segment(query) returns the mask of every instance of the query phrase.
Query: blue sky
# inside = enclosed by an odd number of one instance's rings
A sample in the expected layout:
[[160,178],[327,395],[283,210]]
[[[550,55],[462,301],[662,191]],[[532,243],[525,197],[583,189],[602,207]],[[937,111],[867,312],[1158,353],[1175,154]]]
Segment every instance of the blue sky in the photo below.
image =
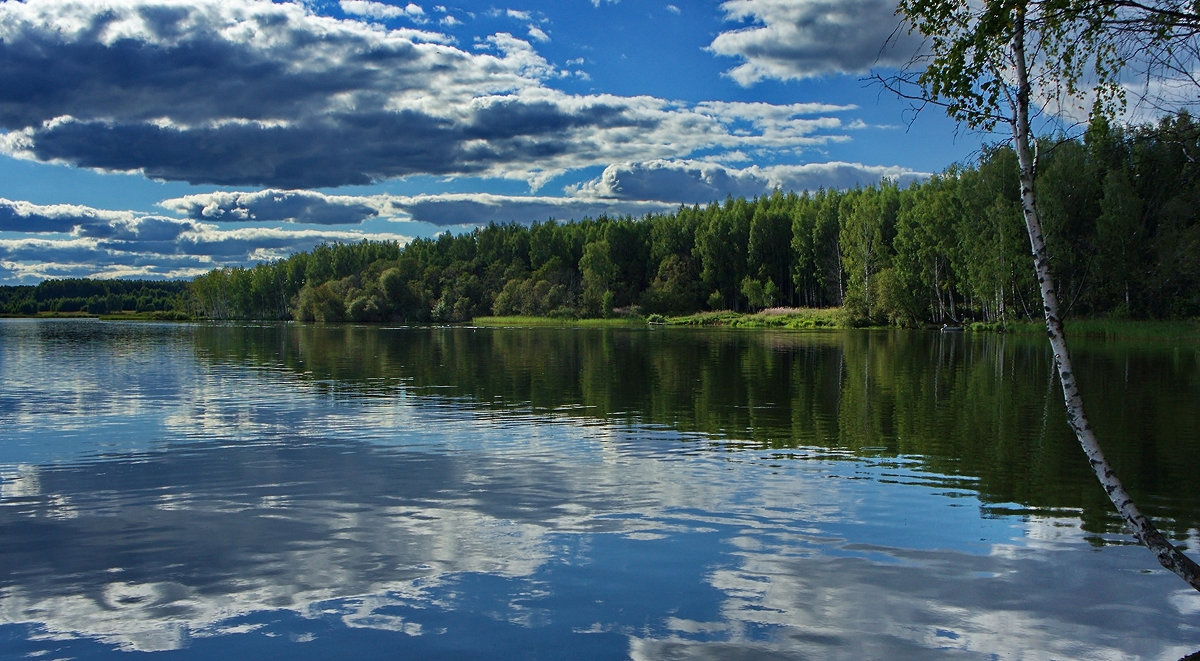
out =
[[936,110],[912,117],[905,103],[864,82],[864,75],[903,64],[917,47],[897,26],[890,0],[499,0],[492,2],[263,1],[249,0],[9,0],[0,2],[0,284],[32,283],[54,277],[188,277],[215,268],[279,258],[324,241],[394,240],[468,230],[491,221],[522,222],[655,212],[737,196],[874,183],[884,176],[910,182],[971,157],[985,137],[961,132]]

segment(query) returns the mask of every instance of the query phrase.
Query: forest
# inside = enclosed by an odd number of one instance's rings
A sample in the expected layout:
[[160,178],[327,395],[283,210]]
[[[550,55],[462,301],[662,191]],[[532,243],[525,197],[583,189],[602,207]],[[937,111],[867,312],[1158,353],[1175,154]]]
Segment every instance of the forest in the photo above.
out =
[[[750,200],[740,198],[648,216],[488,225],[467,233],[417,239],[403,246],[393,243],[324,244],[275,262],[213,270],[194,279],[177,301],[142,291],[71,291],[72,281],[48,281],[22,296],[0,292],[0,311],[123,309],[175,307],[196,318],[328,321],[461,322],[487,315],[598,317],[625,314],[681,315],[706,310],[754,311],[774,307],[842,307],[850,324],[914,325],[1040,318],[1041,305],[1021,213],[1014,150],[1003,144],[982,148],[975,164],[953,166],[926,180],[903,188],[890,181],[846,191],[781,192]],[[1080,139],[1046,138],[1039,141],[1038,197],[1065,313],[1077,317],[1176,318],[1200,315],[1200,171],[1200,124],[1185,112],[1152,125],[1128,128],[1094,122]]]
[[164,281],[73,278],[67,279],[47,280],[33,286],[0,286],[0,314],[30,316],[40,312],[65,314],[78,313],[100,315],[127,311],[143,313],[160,313],[167,318],[176,317],[189,308],[189,283],[182,281]]

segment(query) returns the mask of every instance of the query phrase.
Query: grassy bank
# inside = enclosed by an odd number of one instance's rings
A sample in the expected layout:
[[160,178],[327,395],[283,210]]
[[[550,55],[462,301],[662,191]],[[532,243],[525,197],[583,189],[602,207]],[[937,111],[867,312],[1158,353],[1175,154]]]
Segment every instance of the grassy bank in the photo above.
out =
[[0,318],[51,319],[96,319],[110,321],[191,321],[191,317],[184,313],[176,311],[151,311],[141,312],[127,311],[116,313],[97,314],[81,311],[62,312],[44,311],[36,314],[23,315],[13,314],[0,314]]
[[121,321],[188,321],[193,318],[184,313],[176,311],[159,311],[137,312],[126,311],[126,312],[104,314],[99,316],[100,320]]
[[568,327],[577,328],[646,326],[646,318],[636,317],[592,318],[584,319],[553,317],[521,316],[491,316],[489,317],[476,317],[471,321],[471,325],[485,327]]
[[[854,327],[847,313],[841,308],[773,308],[754,313],[723,311],[703,312],[675,317],[627,315],[605,318],[583,318],[523,316],[500,316],[478,317],[470,321],[471,325],[485,327],[629,328],[649,325],[814,330],[848,329]],[[1164,321],[1152,320],[1072,319],[1065,322],[1068,336],[1140,343],[1150,342],[1200,343],[1200,319]],[[96,318],[117,321],[188,321],[187,315],[176,311],[126,312],[98,315],[81,312],[41,312],[35,318]],[[1011,321],[1005,325],[994,323],[968,323],[965,329],[970,332],[992,332],[1025,335],[1045,335],[1044,323],[1040,321]]]
[[[526,316],[480,317],[473,320],[472,325],[494,327],[626,327],[647,325],[728,327],[737,328],[827,329],[845,329],[853,327],[846,312],[839,308],[812,309],[808,308],[774,308],[754,313],[741,313],[730,311],[701,312],[689,315],[670,317],[655,314],[648,317],[631,316],[597,319],[580,319]],[[1200,342],[1200,319],[1169,321],[1097,319],[1073,319],[1066,322],[1066,329],[1070,336],[1142,342],[1147,341]],[[1042,321],[1012,321],[1005,325],[986,323],[969,323],[965,329],[972,332],[998,332],[1016,334],[1041,335],[1046,332]]]
[[847,316],[840,308],[817,309],[813,308],[773,308],[754,313],[740,313],[729,311],[707,312],[678,317],[661,317],[652,315],[649,321],[671,325],[696,326],[724,326],[742,328],[829,329],[849,327]]
[[668,317],[660,315],[640,316],[624,316],[609,318],[585,319],[527,316],[509,316],[477,317],[471,323],[476,326],[495,327],[623,327],[651,325],[690,326],[719,326],[741,328],[769,328],[814,329],[848,328],[845,315],[840,309],[774,308],[755,313],[741,313],[730,311],[705,312],[682,316]]
[[0,318],[25,319],[62,319],[85,318],[95,318],[98,316],[84,312],[39,312],[35,314],[0,314]]

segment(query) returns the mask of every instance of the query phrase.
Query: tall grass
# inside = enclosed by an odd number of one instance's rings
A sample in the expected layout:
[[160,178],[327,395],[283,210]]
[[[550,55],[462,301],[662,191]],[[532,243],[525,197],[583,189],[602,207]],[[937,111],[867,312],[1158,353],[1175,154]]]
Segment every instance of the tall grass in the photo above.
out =
[[485,327],[569,327],[573,328],[584,327],[617,327],[646,326],[646,319],[639,317],[591,318],[540,317],[536,316],[490,316],[488,317],[476,317],[471,321],[471,325]]
[[[660,315],[581,319],[564,317],[509,316],[477,317],[471,323],[476,326],[497,327],[633,327],[654,324],[677,326],[716,326],[738,328],[827,329],[845,329],[853,326],[846,311],[840,308],[773,308],[754,313],[742,313],[725,310],[670,317]],[[1072,319],[1065,322],[1068,336],[1137,342],[1159,341],[1181,343],[1200,342],[1200,319],[1167,321],[1101,319]],[[1045,333],[1044,323],[1040,321],[1011,321],[1003,326],[997,323],[968,323],[967,330],[978,332],[997,332],[1032,335]]]
[[720,311],[700,313],[679,317],[661,318],[662,322],[669,325],[700,326],[723,326],[739,328],[833,329],[849,327],[847,316],[842,309],[836,308],[821,309],[815,308],[772,308],[755,313],[740,313],[729,311]]

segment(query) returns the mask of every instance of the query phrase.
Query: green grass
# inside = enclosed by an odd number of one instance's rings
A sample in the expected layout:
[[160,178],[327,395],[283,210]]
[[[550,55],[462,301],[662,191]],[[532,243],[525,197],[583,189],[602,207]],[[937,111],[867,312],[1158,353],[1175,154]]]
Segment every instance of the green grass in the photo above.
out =
[[100,320],[113,321],[187,321],[192,319],[188,315],[182,312],[174,311],[151,311],[143,312],[123,311],[123,312],[98,315]]
[[729,311],[702,312],[689,315],[669,317],[653,314],[648,317],[632,316],[592,319],[580,319],[557,317],[520,316],[478,317],[472,321],[472,325],[494,327],[509,326],[538,327],[626,327],[650,324],[676,326],[714,326],[740,328],[831,329],[851,327],[843,311],[838,308],[819,309],[813,308],[775,308],[753,313],[742,313]]
[[1044,323],[1040,321],[1035,322],[1029,321],[1019,320],[1017,321],[1010,321],[1005,324],[998,322],[970,322],[965,324],[965,329],[974,332],[991,332],[1015,334],[1045,334],[1045,327]]
[[838,308],[773,308],[755,313],[740,313],[729,311],[707,312],[684,316],[664,318],[661,322],[669,325],[694,326],[723,326],[739,328],[831,329],[850,327],[844,312]]
[[[472,325],[492,327],[635,327],[647,324],[679,326],[746,328],[817,329],[844,329],[854,327],[846,312],[840,308],[774,308],[755,313],[740,313],[726,310],[671,317],[653,314],[646,318],[637,316],[591,319],[525,316],[480,317],[473,320]],[[1200,319],[1176,321],[1119,320],[1107,319],[1075,319],[1065,322],[1069,337],[1085,337],[1136,342],[1162,341],[1167,342],[1200,342]],[[1025,335],[1044,335],[1045,327],[1042,321],[1011,321],[1007,324],[975,322],[967,325],[967,330],[975,332],[1000,332]]]
[[95,314],[84,311],[61,312],[49,311],[42,311],[34,315],[22,315],[0,314],[0,317],[11,318],[60,319],[96,319],[112,321],[188,321],[192,319],[186,313],[175,311],[153,311],[143,312],[125,311],[117,313]]
[[647,322],[643,317],[625,317],[581,319],[557,317],[517,316],[492,316],[490,317],[476,317],[470,323],[475,326],[488,327],[584,327],[618,327],[645,326]]
[[678,326],[715,326],[739,328],[833,329],[850,327],[840,309],[775,308],[755,313],[741,313],[730,311],[705,312],[682,316],[670,317],[654,314],[646,318],[638,316],[625,316],[609,318],[586,318],[582,319],[558,317],[517,316],[478,317],[471,321],[473,325],[491,327],[617,327],[643,326],[647,324]]

